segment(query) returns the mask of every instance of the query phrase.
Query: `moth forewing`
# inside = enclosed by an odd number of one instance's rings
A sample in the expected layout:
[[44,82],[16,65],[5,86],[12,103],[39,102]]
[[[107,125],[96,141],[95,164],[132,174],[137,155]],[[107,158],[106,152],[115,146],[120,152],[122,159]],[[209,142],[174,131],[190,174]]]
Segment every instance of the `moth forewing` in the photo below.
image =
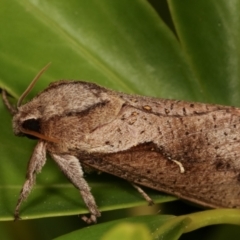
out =
[[[59,81],[52,84],[27,103],[23,105],[19,104],[15,113],[4,94],[4,101],[9,110],[14,113],[13,122],[13,127],[15,135],[33,137],[39,139],[29,163],[26,180],[22,189],[15,212],[15,218],[18,218],[20,205],[27,197],[34,184],[35,175],[40,171],[45,162],[47,152],[53,159],[68,178],[79,191],[90,212],[90,217],[82,217],[87,222],[96,222],[96,218],[101,215],[88,185],[84,178],[81,165],[112,174],[127,180],[151,203],[151,199],[141,190],[140,185],[175,195],[183,199],[208,207],[240,208],[240,165],[240,109],[232,107],[153,98],[126,94],[109,90],[92,83],[77,81]],[[19,103],[23,102],[21,97]]]

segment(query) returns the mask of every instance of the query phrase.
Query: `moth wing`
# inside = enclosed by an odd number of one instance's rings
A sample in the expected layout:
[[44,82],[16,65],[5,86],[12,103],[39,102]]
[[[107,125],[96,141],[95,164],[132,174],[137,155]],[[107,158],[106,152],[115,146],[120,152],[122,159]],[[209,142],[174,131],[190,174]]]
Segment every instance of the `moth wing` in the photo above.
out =
[[184,173],[181,173],[181,166],[176,162],[168,159],[159,152],[154,144],[150,143],[145,143],[122,152],[102,155],[100,154],[94,156],[83,158],[83,162],[87,165],[95,169],[112,174],[127,180],[138,184],[144,186],[174,195],[178,197],[206,207],[217,208],[227,207],[225,208],[240,208],[240,187],[239,170],[233,169],[219,168],[216,172],[216,168],[215,164],[210,164],[207,161],[193,164],[189,162],[183,163]]

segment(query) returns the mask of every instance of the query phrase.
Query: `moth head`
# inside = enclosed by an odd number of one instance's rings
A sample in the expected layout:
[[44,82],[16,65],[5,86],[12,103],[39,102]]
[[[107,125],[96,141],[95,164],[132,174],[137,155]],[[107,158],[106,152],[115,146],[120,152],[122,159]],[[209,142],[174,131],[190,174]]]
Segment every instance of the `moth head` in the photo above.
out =
[[41,118],[37,118],[33,116],[28,116],[25,118],[24,119],[22,114],[18,112],[18,113],[14,115],[13,120],[13,130],[15,135],[18,136],[25,136],[31,139],[40,139],[45,140],[49,142],[58,142],[58,140],[44,135],[41,132]]
[[32,139],[41,139],[53,142],[56,142],[56,139],[51,139],[50,137],[44,136],[41,132],[41,114],[37,107],[36,106],[32,106],[31,102],[22,105],[23,100],[31,90],[35,84],[36,82],[43,73],[49,66],[51,64],[48,64],[39,72],[21,96],[18,101],[16,109],[10,109],[10,113],[11,111],[13,115],[13,130],[15,135],[18,136],[26,136]]
[[26,114],[25,115],[23,111],[18,111],[13,117],[12,124],[13,122],[13,131],[16,136],[26,136],[33,139],[39,138],[35,135],[37,134],[41,134],[41,119],[36,117],[32,115]]

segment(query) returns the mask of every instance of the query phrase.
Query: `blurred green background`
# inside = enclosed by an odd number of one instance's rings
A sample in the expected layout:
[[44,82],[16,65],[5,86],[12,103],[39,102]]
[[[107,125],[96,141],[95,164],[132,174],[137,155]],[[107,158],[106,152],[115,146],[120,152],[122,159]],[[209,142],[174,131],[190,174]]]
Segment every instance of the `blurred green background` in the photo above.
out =
[[[1,31],[0,42],[0,88],[5,88],[13,98],[10,100],[14,103],[40,69],[49,62],[53,63],[27,98],[30,99],[51,82],[61,79],[78,79],[95,82],[112,89],[125,92],[165,98],[171,98],[222,104],[240,106],[239,51],[240,42],[239,19],[240,2],[235,1],[213,0],[194,1],[188,0],[153,0],[149,1],[143,0],[109,0],[97,1],[71,0],[67,1],[61,0],[43,1],[31,0],[0,0],[0,27]],[[87,211],[77,192],[68,182],[50,159],[37,179],[37,184],[31,195],[22,208],[21,215],[24,221],[12,222],[12,215],[17,198],[25,177],[27,162],[36,143],[27,139],[15,138],[12,133],[11,124],[11,116],[0,102],[0,120],[1,124],[0,145],[0,231],[2,239],[52,239],[60,236],[64,239],[93,239],[99,239],[103,233],[107,234],[112,227],[100,224],[87,228],[78,215]],[[170,224],[173,215],[178,216],[202,210],[178,201],[173,197],[153,191],[146,190],[156,203],[167,202],[150,208],[129,184],[117,178],[105,174],[99,175],[94,174],[86,177],[102,213],[99,223],[111,223],[115,219],[125,223],[130,221],[122,218],[141,215],[157,214],[160,208],[163,219],[145,216],[137,220],[133,219],[132,223],[145,223],[149,229],[136,224],[136,231],[141,233],[142,239],[149,239],[148,230],[153,234],[162,223],[169,223],[170,228],[162,229],[161,239],[193,239],[237,239],[240,233],[239,226],[228,225],[209,226],[181,236],[189,222],[184,220],[178,225]],[[220,223],[228,222],[228,218],[237,216],[238,212],[224,216],[217,212],[221,218]],[[84,227],[84,232],[80,232],[75,235],[63,235]],[[128,239],[136,239],[136,232],[130,230]],[[128,232],[128,228],[124,225],[119,233]],[[104,239],[110,239],[115,233],[110,232]],[[94,232],[97,236],[88,235]],[[196,224],[200,227],[200,219]],[[134,225],[128,225],[134,230]],[[123,235],[117,234],[123,239]]]

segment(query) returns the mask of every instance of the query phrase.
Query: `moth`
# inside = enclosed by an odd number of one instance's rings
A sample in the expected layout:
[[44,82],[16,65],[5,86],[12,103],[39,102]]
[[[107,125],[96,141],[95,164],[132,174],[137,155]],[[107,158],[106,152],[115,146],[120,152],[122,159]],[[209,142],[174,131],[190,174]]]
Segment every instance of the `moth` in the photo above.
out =
[[15,219],[19,218],[20,205],[28,196],[35,183],[36,174],[40,172],[46,161],[47,152],[67,177],[78,190],[90,213],[90,217],[84,216],[83,220],[89,223],[95,222],[100,213],[89,186],[84,177],[84,168],[90,168],[115,175],[128,181],[143,195],[148,202],[153,202],[141,188],[142,186],[168,193],[205,207],[216,208],[240,208],[240,109],[235,107],[155,98],[127,94],[110,90],[92,83],[80,81],[67,81],[63,80],[52,83],[29,102],[22,105],[23,100],[39,77],[46,70],[46,66],[35,78],[30,86],[20,98],[16,108],[10,105],[5,91],[3,91],[3,99],[6,106],[13,115],[13,131],[16,136],[25,136],[39,139],[28,164],[26,180],[22,188],[14,213]]

